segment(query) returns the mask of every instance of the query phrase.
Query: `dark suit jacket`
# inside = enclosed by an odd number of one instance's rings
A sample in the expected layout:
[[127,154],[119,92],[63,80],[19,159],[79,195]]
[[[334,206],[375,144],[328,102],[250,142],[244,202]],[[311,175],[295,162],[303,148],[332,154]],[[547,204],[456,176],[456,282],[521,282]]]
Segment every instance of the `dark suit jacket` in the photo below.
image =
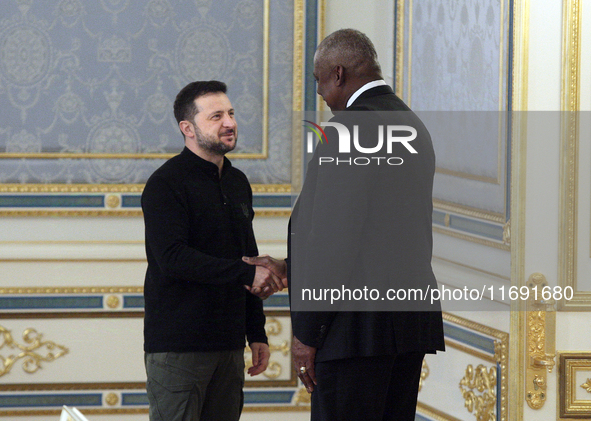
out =
[[384,286],[396,289],[437,288],[431,265],[432,243],[432,194],[435,160],[430,135],[418,117],[385,85],[363,92],[347,110],[338,113],[330,120],[351,127],[359,125],[359,145],[368,148],[376,145],[378,126],[404,125],[416,128],[417,136],[410,144],[418,152],[413,155],[403,143],[394,142],[390,153],[386,154],[386,142],[378,155],[400,157],[404,161],[402,165],[390,165],[383,160],[373,160],[370,165],[319,165],[319,157],[359,158],[362,164],[373,155],[357,154],[351,141],[351,154],[339,154],[337,132],[329,127],[324,128],[329,142],[319,144],[309,165],[303,188],[292,214],[288,250],[289,275],[293,333],[303,343],[317,348],[316,362],[362,356],[386,355],[413,351],[432,352],[444,349],[442,319],[439,303],[428,307],[412,307],[416,302],[385,301],[376,304],[387,305],[390,311],[376,311],[369,300],[366,311],[301,311],[294,293],[301,286],[320,289],[342,284],[349,288],[378,287],[384,297]]

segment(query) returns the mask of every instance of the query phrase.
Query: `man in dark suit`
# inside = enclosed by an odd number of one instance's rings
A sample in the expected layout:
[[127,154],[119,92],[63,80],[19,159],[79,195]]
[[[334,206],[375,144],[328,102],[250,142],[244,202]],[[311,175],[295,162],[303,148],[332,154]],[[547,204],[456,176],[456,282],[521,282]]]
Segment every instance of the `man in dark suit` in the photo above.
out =
[[335,115],[328,123],[322,123],[326,141],[319,143],[309,164],[301,194],[292,213],[287,263],[267,257],[252,258],[249,263],[263,265],[282,277],[288,276],[293,330],[292,356],[300,378],[312,396],[312,420],[414,420],[423,355],[445,349],[440,304],[430,301],[428,291],[438,288],[431,267],[432,239],[432,193],[435,159],[429,133],[418,117],[396,96],[383,80],[374,46],[365,34],[347,28],[331,34],[320,43],[314,58],[314,76],[318,84],[317,90]]

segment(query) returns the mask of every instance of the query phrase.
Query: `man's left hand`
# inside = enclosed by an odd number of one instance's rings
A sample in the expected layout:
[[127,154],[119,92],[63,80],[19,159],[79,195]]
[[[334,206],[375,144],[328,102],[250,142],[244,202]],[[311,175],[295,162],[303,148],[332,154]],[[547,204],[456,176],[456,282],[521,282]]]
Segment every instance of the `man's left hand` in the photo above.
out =
[[248,368],[248,373],[251,377],[259,374],[263,372],[267,367],[269,362],[270,354],[269,346],[264,343],[256,343],[249,344],[252,352],[252,367]]
[[296,368],[298,376],[303,383],[309,393],[313,392],[316,381],[314,366],[315,362],[316,348],[303,344],[299,339],[294,336],[293,338],[291,350],[295,368]]

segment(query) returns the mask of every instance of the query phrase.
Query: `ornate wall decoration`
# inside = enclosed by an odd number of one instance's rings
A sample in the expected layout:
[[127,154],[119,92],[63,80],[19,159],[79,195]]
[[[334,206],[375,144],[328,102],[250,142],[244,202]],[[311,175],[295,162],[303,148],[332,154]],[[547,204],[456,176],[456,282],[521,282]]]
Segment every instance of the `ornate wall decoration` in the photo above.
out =
[[18,361],[22,360],[22,367],[25,372],[32,374],[42,367],[42,362],[51,362],[60,357],[68,353],[68,348],[51,341],[43,341],[43,335],[32,328],[26,329],[22,335],[25,344],[19,344],[14,340],[10,331],[2,326],[0,326],[0,350],[5,348],[10,354],[6,357],[0,354],[0,361],[2,365],[0,368],[0,377],[9,374],[12,368]]
[[485,245],[507,246],[509,237],[503,235],[503,229],[508,217],[509,182],[506,173],[508,155],[510,126],[506,113],[511,102],[511,80],[513,71],[510,59],[512,48],[511,29],[512,3],[505,0],[476,0],[429,2],[410,0],[397,0],[396,63],[396,90],[409,105],[421,116],[431,133],[437,159],[437,166],[434,187],[434,199],[439,202],[435,207],[439,209],[442,202],[456,214],[469,217],[468,226],[452,216],[448,230],[443,220],[436,223],[439,232],[452,235],[459,232],[467,232],[468,240],[476,240],[483,237],[490,241]]
[[421,391],[423,384],[423,383],[429,375],[430,373],[430,371],[426,361],[424,360],[423,360],[420,377],[419,384],[419,389],[417,390]]
[[3,3],[3,18],[0,22],[0,155],[1,160],[0,183],[34,184],[41,183],[122,184],[143,183],[162,162],[182,149],[183,141],[172,113],[172,104],[178,91],[190,81],[217,79],[228,83],[228,94],[236,110],[240,140],[232,156],[241,159],[239,165],[254,183],[288,183],[290,177],[294,2],[272,2],[265,0],[171,2],[167,0],[152,0],[145,2],[118,1],[62,0],[54,2],[8,0]]
[[[558,394],[559,414],[562,420],[564,418],[589,419],[591,416],[591,401],[588,394],[591,393],[591,353],[577,352],[561,352],[559,358]],[[588,379],[581,385],[581,379]]]
[[497,367],[488,368],[480,363],[475,369],[471,364],[467,366],[465,376],[460,382],[460,389],[465,400],[465,406],[470,413],[473,413],[478,421],[496,421],[495,409],[497,399],[496,391]]

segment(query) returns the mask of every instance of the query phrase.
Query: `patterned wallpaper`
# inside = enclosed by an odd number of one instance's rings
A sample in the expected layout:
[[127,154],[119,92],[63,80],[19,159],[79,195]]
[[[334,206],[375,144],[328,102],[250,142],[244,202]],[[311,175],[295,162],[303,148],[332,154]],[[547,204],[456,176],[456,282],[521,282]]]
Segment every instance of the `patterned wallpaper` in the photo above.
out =
[[437,159],[437,169],[433,196],[440,201],[482,210],[498,218],[508,210],[508,186],[506,174],[509,142],[507,138],[508,124],[505,113],[510,102],[509,79],[510,34],[511,26],[509,21],[511,2],[506,0],[396,0],[404,4],[404,38],[402,58],[403,86],[397,87],[409,105],[422,116],[432,135]]
[[[172,103],[177,92],[190,81],[216,79],[228,83],[228,95],[237,111],[239,140],[232,162],[247,173],[252,183],[290,183],[293,37],[293,2],[283,0],[271,2],[266,23],[265,2],[261,0],[153,0],[140,2],[128,0],[64,0],[48,2],[39,0],[3,0],[0,18],[0,183],[99,183],[114,184],[143,183],[163,161],[162,155],[176,154],[183,148],[183,141],[172,112]],[[106,154],[126,159],[85,159],[81,154]]]

